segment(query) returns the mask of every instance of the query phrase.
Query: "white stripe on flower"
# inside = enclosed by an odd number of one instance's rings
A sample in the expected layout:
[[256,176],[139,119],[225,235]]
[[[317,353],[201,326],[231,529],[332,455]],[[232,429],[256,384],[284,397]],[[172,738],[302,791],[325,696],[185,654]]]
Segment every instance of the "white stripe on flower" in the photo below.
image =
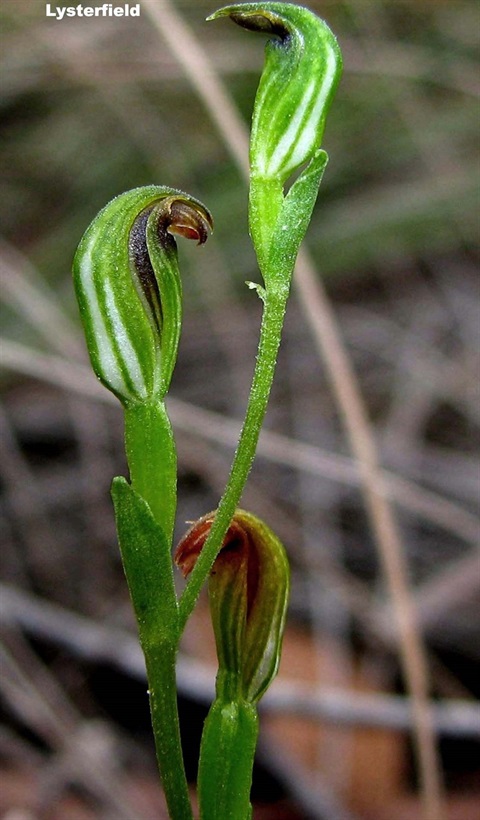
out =
[[95,233],[82,254],[79,271],[83,292],[88,305],[88,314],[90,318],[94,335],[98,358],[97,369],[100,376],[105,379],[111,388],[120,395],[124,396],[129,393],[117,361],[110,336],[108,332],[99,302],[98,296],[93,277],[92,251],[96,241]]
[[[322,82],[319,89],[315,79],[309,83],[286,131],[279,141],[270,159],[267,163],[266,175],[275,175],[280,172],[292,171],[304,162],[310,158],[315,148],[319,147],[318,131],[326,100],[331,89],[333,80],[337,69],[337,58],[334,50],[327,46],[325,53],[326,59],[325,71],[322,76]],[[311,105],[317,91],[318,95]]]
[[105,305],[110,320],[113,326],[113,331],[116,342],[119,348],[122,359],[131,381],[135,387],[136,395],[141,398],[147,398],[148,394],[145,381],[137,354],[132,344],[121,315],[118,309],[115,299],[115,294],[111,283],[108,279],[104,281]]

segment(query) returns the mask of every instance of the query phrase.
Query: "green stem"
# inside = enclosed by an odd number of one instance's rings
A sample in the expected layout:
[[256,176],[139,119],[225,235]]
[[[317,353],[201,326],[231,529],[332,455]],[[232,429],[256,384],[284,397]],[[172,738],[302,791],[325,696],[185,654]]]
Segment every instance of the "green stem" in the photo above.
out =
[[150,699],[151,716],[158,764],[170,817],[174,820],[193,820],[182,753],[176,690],[175,664],[180,634],[177,617],[177,602],[174,588],[171,553],[176,503],[176,449],[170,424],[163,401],[152,401],[141,405],[130,405],[125,408],[125,441],[131,481],[131,487],[121,478],[114,482],[113,490],[119,538],[126,575],[136,615],[140,640],[145,657]]
[[147,502],[156,521],[162,527],[169,545],[173,538],[176,507],[177,464],[175,442],[164,402],[156,400],[141,404],[129,405],[125,407],[125,445],[132,487]]
[[318,150],[284,197],[279,181],[256,177],[251,178],[249,209],[250,230],[266,289],[258,288],[258,293],[265,300],[257,358],[245,419],[226,488],[221,500],[208,538],[198,558],[179,603],[179,619],[181,631],[193,609],[201,588],[221,547],[224,538],[241,497],[253,461],[271,390],[292,274],[299,246],[308,226],[327,158],[324,151]]
[[175,666],[178,641],[169,637],[164,639],[142,640],[142,647],[145,655],[150,699],[151,718],[155,741],[156,753],[170,817],[174,820],[192,820],[193,816],[189,798],[182,753],[176,690]]
[[280,294],[267,291],[265,299],[257,358],[245,419],[226,488],[219,504],[209,536],[198,558],[187,585],[179,601],[179,626],[182,631],[194,607],[202,586],[219,550],[241,497],[255,454],[258,440],[265,415],[275,370],[277,355],[280,343],[288,293],[283,290]]
[[281,279],[284,271],[271,270],[268,264],[268,260],[273,234],[284,200],[284,192],[281,183],[276,179],[271,179],[257,176],[251,173],[249,191],[249,227],[259,266],[266,283],[269,273],[279,273]]

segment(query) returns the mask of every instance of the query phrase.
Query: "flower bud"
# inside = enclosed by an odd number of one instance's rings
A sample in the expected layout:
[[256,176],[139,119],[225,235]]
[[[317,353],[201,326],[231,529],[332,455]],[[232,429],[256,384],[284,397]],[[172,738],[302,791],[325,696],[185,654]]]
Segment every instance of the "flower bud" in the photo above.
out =
[[76,253],[73,267],[75,288],[92,366],[98,378],[125,404],[144,402],[153,397],[162,398],[168,389],[177,355],[181,324],[181,285],[177,262],[177,251],[173,233],[204,243],[212,226],[211,216],[200,202],[179,191],[161,186],[148,186],[129,191],[113,199],[95,218],[82,238]]
[[[219,668],[217,683],[218,696],[227,702],[240,698],[252,704],[258,700],[270,684],[278,669],[289,590],[289,565],[284,548],[272,531],[256,516],[239,509],[235,514],[209,576],[209,595],[211,615],[215,636]],[[192,570],[211,528],[216,513],[210,513],[196,521],[179,543],[175,556],[176,562],[186,576]]]
[[250,156],[252,175],[280,181],[282,185],[295,170],[310,161],[321,144],[327,113],[341,75],[342,65],[341,53],[335,37],[324,21],[305,8],[289,3],[265,2],[233,5],[218,10],[209,19],[227,16],[246,29],[274,35],[267,43],[265,64],[256,96],[252,126]]

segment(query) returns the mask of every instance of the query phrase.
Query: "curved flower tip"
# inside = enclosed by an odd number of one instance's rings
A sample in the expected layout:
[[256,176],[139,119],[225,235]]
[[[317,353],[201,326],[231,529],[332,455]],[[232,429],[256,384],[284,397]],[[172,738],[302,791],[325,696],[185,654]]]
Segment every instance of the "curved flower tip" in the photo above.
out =
[[178,235],[191,240],[197,240],[198,245],[204,244],[208,237],[209,231],[213,231],[213,221],[210,213],[198,202],[191,200],[184,200],[172,198],[169,207],[168,233]]
[[250,153],[252,173],[265,178],[277,179],[283,184],[294,171],[311,160],[321,145],[327,113],[340,78],[342,69],[341,52],[335,37],[325,22],[307,9],[291,3],[273,2],[259,2],[226,6],[211,15],[210,20],[225,16],[246,29],[274,35],[275,39],[267,42],[265,64],[256,97],[253,118]]
[[[214,563],[209,580],[209,594],[211,615],[215,635],[219,667],[217,686],[240,695],[248,702],[256,702],[268,687],[278,670],[289,590],[289,565],[283,545],[271,530],[256,516],[239,509],[235,514],[223,543],[222,548]],[[195,522],[181,540],[175,554],[175,561],[186,576],[191,572],[206,541],[215,516],[213,511]]]
[[75,288],[93,369],[100,380],[126,404],[143,402],[154,396],[163,396],[168,389],[177,355],[181,323],[181,286],[174,235],[180,235],[203,244],[213,226],[211,214],[200,202],[180,191],[162,186],[148,186],[129,191],[113,199],[95,218],[83,236],[76,253],[73,267]]

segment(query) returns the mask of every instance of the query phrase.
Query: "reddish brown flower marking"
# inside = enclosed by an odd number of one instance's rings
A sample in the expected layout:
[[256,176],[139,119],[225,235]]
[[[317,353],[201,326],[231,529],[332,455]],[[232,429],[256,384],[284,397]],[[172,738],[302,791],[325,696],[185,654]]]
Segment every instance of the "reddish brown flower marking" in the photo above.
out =
[[[239,516],[233,518],[223,542],[222,548],[213,565],[211,574],[215,575],[227,570],[231,573],[235,568],[242,572],[242,567],[246,562],[247,610],[247,621],[254,604],[259,584],[259,569],[260,565],[258,553],[252,532]],[[193,569],[210,532],[216,513],[212,512],[207,514],[194,523],[180,541],[176,550],[174,560],[186,578]]]

